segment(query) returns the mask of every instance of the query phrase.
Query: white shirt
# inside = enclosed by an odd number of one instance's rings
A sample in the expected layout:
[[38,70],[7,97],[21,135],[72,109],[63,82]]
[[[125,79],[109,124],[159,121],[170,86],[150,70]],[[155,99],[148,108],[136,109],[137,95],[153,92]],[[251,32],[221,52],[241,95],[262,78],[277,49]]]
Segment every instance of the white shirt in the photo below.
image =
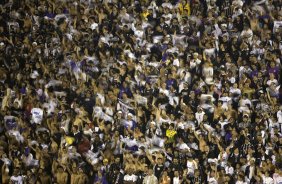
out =
[[52,80],[48,82],[49,83],[45,85],[45,88],[48,88],[54,86],[58,86],[62,84],[62,81],[56,80]]
[[249,171],[250,169],[249,174],[248,178],[249,177],[250,180],[253,176],[254,174],[254,168],[255,170],[254,166],[250,166]]
[[37,124],[41,124],[41,122],[43,118],[43,110],[40,108],[33,108],[31,111],[32,117],[32,121]]
[[24,141],[24,137],[22,136],[18,130],[11,130],[10,129],[9,134],[15,136],[16,140],[20,142],[23,142]]
[[273,82],[275,86],[278,86],[278,82],[277,79],[272,79],[274,80],[268,80],[267,83],[268,86],[270,86]]
[[134,32],[135,36],[140,37],[138,38],[142,38],[144,34],[144,32],[145,31],[136,29]]
[[[274,174],[273,176],[274,180],[274,184],[282,184],[282,176],[277,175],[279,174]],[[275,177],[275,175],[276,175],[276,176]]]
[[225,169],[226,174],[233,175],[234,171],[234,168],[230,166],[226,166]]
[[276,20],[275,22],[274,20],[273,31],[274,32],[276,32],[281,25],[282,27],[282,21],[280,21]]
[[232,100],[233,99],[227,96],[225,97],[223,97],[225,96],[221,97],[218,99],[224,103],[226,103]]
[[105,102],[105,98],[103,94],[97,93],[97,99],[98,97],[101,101],[101,103],[103,106]]
[[192,69],[199,65],[201,62],[201,60],[197,59],[192,59],[190,62],[190,68]]
[[240,36],[242,37],[246,36],[247,37],[249,42],[251,42],[253,35],[253,31],[250,29],[246,30],[244,30],[242,31]]
[[212,178],[208,178],[208,183],[211,184],[218,184],[217,180],[213,177]]
[[166,89],[160,88],[159,91],[159,93],[163,93],[167,96],[169,96],[169,91]]
[[152,175],[150,176],[146,176],[143,181],[143,184],[157,184],[158,182],[158,180],[156,176]]
[[168,96],[169,98],[169,104],[173,106],[174,105],[178,105],[179,101],[179,97],[175,96],[168,95],[170,96]]
[[263,180],[263,184],[274,184],[274,180],[270,177],[265,177],[265,175],[262,176]]
[[206,78],[212,78],[213,76],[213,67],[204,67],[203,70],[203,74],[205,77]]
[[173,64],[174,66],[178,66],[179,68],[179,60],[178,59],[174,59],[173,62]]
[[204,120],[203,119],[205,112],[203,111],[201,112],[196,112],[195,114],[196,120],[197,118],[198,123],[200,123]]
[[236,81],[236,78],[234,77],[230,77],[232,78],[228,78],[229,82],[231,82],[233,85]]
[[99,117],[99,118],[103,116],[104,115],[103,110],[100,106],[95,106],[93,109],[94,117]]
[[17,176],[13,176],[10,178],[11,182],[12,180],[14,184],[23,184],[23,178],[24,177],[20,176],[15,177]]
[[222,155],[218,155],[218,159],[220,166],[225,168],[227,164],[227,154],[225,151]]
[[195,164],[194,161],[189,161],[188,159],[187,163],[188,173],[194,173],[195,168]]
[[224,126],[228,124],[229,124],[228,120],[223,120],[225,121],[219,121],[218,123],[220,124],[221,128],[221,134],[224,135],[225,135],[225,131]]
[[54,101],[53,99],[49,101],[47,108],[48,108],[47,113],[49,115],[54,112],[57,105],[57,102],[56,104],[55,99]]
[[282,111],[280,109],[277,113],[277,115],[278,123],[282,124]]
[[215,55],[215,48],[211,48],[209,49],[205,49],[204,52],[206,55],[207,56],[209,56],[210,57]]
[[129,121],[124,121],[124,126],[131,128],[132,128],[133,124],[133,121],[131,120]]
[[236,181],[236,183],[234,184],[247,184],[247,182],[240,181]]
[[128,174],[124,176],[124,181],[130,181],[135,182],[137,180],[137,176],[133,174],[132,175],[128,175]]
[[252,104],[250,100],[248,99],[242,99],[240,103],[241,108],[242,107],[246,107],[246,106],[248,103],[251,107]]
[[186,143],[181,143],[183,144],[178,144],[178,146],[177,147],[181,150],[190,150],[190,149]]
[[230,89],[230,93],[234,94],[239,95],[241,94],[241,90],[239,88],[235,88],[231,87]]
[[174,177],[173,180],[173,184],[180,184],[180,180],[179,177]]

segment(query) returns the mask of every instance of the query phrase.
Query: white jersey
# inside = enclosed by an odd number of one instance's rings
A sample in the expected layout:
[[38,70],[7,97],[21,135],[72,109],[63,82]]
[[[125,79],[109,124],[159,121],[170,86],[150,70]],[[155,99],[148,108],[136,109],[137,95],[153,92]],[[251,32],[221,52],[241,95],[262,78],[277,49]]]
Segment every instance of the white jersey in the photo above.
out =
[[187,164],[188,173],[190,173],[194,174],[194,172],[196,168],[194,161],[189,161],[188,159]]
[[13,176],[9,179],[13,182],[11,183],[19,184],[23,184],[23,177],[21,176]]
[[274,180],[270,177],[267,177],[263,175],[262,179],[263,177],[263,184],[274,184]]
[[278,123],[282,124],[282,111],[280,109],[277,113],[277,115]]
[[282,184],[282,176],[281,176],[278,175],[274,177],[274,184]]
[[31,110],[32,118],[32,123],[41,124],[42,118],[43,120],[43,110],[39,108],[34,108]]

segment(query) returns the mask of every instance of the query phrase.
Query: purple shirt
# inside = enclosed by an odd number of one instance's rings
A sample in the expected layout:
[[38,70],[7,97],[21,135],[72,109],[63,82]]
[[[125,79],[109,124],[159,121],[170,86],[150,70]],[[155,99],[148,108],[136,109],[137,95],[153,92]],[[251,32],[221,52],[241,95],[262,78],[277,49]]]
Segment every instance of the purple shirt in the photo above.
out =
[[276,79],[278,78],[279,72],[279,67],[275,66],[277,67],[271,68],[269,66],[268,70],[268,74],[273,73],[274,74]]
[[103,175],[102,178],[99,178],[97,175],[94,180],[94,184],[98,182],[99,180],[99,183],[105,184],[109,184],[108,183],[105,177]]
[[119,94],[119,98],[122,98],[123,93],[126,93],[128,97],[132,97],[133,96],[131,91],[130,88],[126,87],[128,88],[121,87]]
[[255,70],[250,73],[250,77],[253,78],[254,76],[258,76],[258,70]]
[[170,89],[170,87],[176,84],[176,80],[174,79],[168,79],[166,82],[166,88],[169,89]]
[[20,89],[21,94],[26,94],[26,88],[24,87]]
[[44,15],[47,16],[49,18],[54,18],[56,15],[54,13],[50,13],[48,12]]

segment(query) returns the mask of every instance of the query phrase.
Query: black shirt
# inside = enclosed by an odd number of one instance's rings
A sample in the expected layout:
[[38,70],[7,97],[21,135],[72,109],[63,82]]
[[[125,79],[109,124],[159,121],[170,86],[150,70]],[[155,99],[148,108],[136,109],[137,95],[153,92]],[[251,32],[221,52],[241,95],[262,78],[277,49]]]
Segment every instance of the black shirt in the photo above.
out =
[[161,174],[164,169],[164,167],[165,166],[156,164],[154,167],[154,174],[159,180],[161,175]]

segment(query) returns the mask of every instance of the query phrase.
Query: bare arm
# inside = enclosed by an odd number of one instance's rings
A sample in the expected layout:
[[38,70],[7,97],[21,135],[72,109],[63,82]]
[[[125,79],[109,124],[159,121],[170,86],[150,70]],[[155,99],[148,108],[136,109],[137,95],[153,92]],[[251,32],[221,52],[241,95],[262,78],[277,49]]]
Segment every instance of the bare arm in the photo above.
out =
[[146,150],[146,155],[149,160],[151,163],[152,164],[154,164],[155,163],[153,159],[151,154],[150,154],[148,150]]
[[196,139],[200,141],[198,134],[197,135],[196,131],[193,131],[194,135],[195,135]]

